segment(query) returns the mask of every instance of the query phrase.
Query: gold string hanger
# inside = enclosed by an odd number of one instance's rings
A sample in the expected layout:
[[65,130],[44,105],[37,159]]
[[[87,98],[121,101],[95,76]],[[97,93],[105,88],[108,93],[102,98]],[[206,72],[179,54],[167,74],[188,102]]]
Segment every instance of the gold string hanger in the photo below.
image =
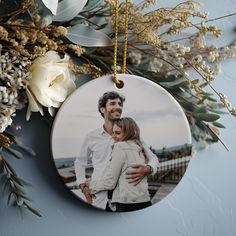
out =
[[[119,88],[123,87],[123,85],[122,81],[118,80],[117,75],[117,58],[118,40],[118,34],[119,28],[118,30],[119,18],[119,0],[115,0],[115,29],[114,48],[114,58],[113,62],[114,72],[113,70],[114,77],[113,79],[117,87]],[[128,33],[128,11],[129,13],[128,4],[128,0],[126,0],[125,5],[125,23],[124,38],[124,42],[123,59],[122,74],[125,74],[126,72],[126,67],[127,51]]]

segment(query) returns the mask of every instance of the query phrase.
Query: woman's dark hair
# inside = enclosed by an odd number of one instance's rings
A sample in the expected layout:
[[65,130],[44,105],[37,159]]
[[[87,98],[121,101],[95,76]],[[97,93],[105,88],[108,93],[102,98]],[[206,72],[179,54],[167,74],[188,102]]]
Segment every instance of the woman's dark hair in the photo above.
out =
[[106,102],[107,104],[108,99],[112,99],[111,100],[119,98],[121,102],[122,107],[125,100],[125,97],[122,95],[114,91],[109,91],[111,92],[105,92],[102,97],[99,98],[98,105],[98,110],[103,117],[104,117],[104,116],[103,112],[102,114],[100,110],[103,106],[105,108],[106,106]]

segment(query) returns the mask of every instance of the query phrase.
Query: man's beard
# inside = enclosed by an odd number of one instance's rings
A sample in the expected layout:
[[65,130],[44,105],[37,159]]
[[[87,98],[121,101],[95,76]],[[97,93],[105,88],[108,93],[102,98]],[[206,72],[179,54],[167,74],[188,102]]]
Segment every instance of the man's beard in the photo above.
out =
[[[113,109],[109,112],[108,117],[108,119],[113,122],[114,121],[120,119],[120,118],[122,111],[121,109]],[[116,112],[120,113],[119,114],[119,117],[114,117],[112,114]]]

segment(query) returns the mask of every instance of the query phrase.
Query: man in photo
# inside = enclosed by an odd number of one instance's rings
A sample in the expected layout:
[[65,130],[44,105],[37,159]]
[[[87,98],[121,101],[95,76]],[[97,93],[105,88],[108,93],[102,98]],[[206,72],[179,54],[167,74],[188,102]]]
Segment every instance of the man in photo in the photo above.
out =
[[[104,119],[104,123],[102,127],[92,131],[87,134],[82,145],[81,154],[76,158],[75,163],[76,183],[84,194],[87,201],[90,204],[101,209],[110,210],[109,206],[108,195],[108,191],[103,191],[99,192],[94,195],[91,192],[87,183],[86,175],[85,170],[89,159],[91,158],[93,166],[93,172],[91,178],[93,180],[100,179],[110,158],[114,141],[112,138],[113,130],[113,122],[121,117],[123,106],[124,101],[125,103],[125,97],[116,92],[112,91],[103,94],[98,103],[98,110]],[[149,161],[147,164],[137,164],[132,166],[132,170],[127,171],[127,181],[131,184],[137,184],[147,175],[156,173],[159,162],[155,154],[154,155],[146,144],[142,143],[144,149]]]

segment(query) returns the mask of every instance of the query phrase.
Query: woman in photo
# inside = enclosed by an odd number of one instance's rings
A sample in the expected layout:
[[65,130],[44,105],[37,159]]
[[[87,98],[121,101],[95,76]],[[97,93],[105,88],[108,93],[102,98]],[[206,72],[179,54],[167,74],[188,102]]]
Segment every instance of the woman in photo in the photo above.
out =
[[111,209],[115,211],[120,212],[138,210],[147,207],[151,205],[150,196],[148,190],[147,175],[137,184],[128,183],[126,171],[131,167],[136,164],[141,164],[145,165],[148,163],[148,159],[141,142],[140,137],[140,130],[138,126],[132,118],[126,117],[114,121],[113,126],[113,134],[114,144],[112,152],[110,161],[106,167],[104,172],[100,179],[94,180],[90,182],[90,188],[92,193],[94,194],[101,191],[108,190],[113,190],[113,193],[111,201]]

